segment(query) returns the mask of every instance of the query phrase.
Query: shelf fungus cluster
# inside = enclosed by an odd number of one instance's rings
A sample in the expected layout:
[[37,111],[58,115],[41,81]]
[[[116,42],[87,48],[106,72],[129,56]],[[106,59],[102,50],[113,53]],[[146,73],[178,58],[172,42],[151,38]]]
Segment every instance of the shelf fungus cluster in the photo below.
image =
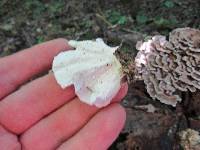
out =
[[200,89],[200,31],[196,29],[188,28],[179,28],[172,31],[169,36],[169,40],[167,40],[165,36],[158,35],[153,37],[145,42],[138,42],[136,47],[139,51],[135,59],[136,67],[137,72],[140,74],[146,85],[147,91],[152,98],[160,100],[163,103],[175,106],[178,101],[181,101],[180,92],[183,91],[189,91],[194,92],[198,89]]
[[102,39],[96,39],[96,41],[87,40],[85,41],[72,41],[74,40],[69,41],[69,45],[76,49],[75,50],[71,50],[58,54],[54,59],[52,69],[54,73],[56,79],[59,85],[63,88],[65,88],[70,85],[74,85],[76,94],[80,100],[90,105],[94,105],[98,107],[102,107],[108,105],[112,99],[117,93],[120,88],[121,84],[121,79],[123,75],[122,71],[122,67],[120,63],[115,56],[114,53],[119,47],[111,47],[105,44]]

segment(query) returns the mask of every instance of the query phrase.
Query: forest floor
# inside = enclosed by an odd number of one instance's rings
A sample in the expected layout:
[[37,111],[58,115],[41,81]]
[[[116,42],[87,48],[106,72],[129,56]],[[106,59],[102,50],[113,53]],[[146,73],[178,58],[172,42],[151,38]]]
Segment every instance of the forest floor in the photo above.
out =
[[[133,61],[137,52],[135,48],[136,41],[144,39],[148,35],[152,35],[159,34],[168,35],[171,30],[180,27],[191,27],[200,29],[200,4],[199,0],[113,0],[96,0],[92,1],[82,0],[19,0],[12,1],[8,0],[0,0],[0,58],[39,43],[56,38],[61,37],[68,39],[74,39],[78,40],[89,39],[93,39],[100,37],[110,45],[122,45],[120,52],[124,59],[129,62]],[[179,132],[188,128],[191,128],[200,131],[200,107],[199,92],[193,93],[182,93],[182,97],[183,101],[174,108],[160,103],[160,101],[152,100],[147,93],[143,82],[139,81],[135,84],[130,84],[128,94],[122,103],[125,107],[127,112],[127,120],[124,129],[117,140],[110,148],[110,150],[158,150],[185,149],[180,145],[179,136]]]

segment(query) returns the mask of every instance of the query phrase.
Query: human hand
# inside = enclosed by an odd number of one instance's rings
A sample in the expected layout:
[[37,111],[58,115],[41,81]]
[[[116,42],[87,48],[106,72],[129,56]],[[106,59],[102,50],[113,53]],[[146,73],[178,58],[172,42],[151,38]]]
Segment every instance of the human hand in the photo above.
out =
[[49,70],[53,61],[53,57],[62,51],[70,49],[65,39],[57,39],[33,47],[17,53],[0,59],[0,150],[56,150],[104,150],[108,148],[116,138],[124,125],[125,119],[125,110],[117,103],[124,97],[127,92],[127,85],[125,82],[113,100],[113,104],[101,109],[82,103],[75,95],[73,85],[63,90],[59,86],[51,73],[42,77],[36,79],[30,82],[27,82],[34,77]]

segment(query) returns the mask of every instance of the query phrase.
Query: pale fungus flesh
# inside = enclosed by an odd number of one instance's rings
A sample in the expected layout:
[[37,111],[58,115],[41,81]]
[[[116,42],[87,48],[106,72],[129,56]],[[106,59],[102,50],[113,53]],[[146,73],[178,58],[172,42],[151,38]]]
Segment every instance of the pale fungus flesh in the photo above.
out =
[[76,94],[82,102],[86,103],[90,105],[94,105],[98,107],[102,107],[108,105],[120,89],[121,85],[121,79],[123,75],[122,71],[122,67],[120,63],[114,54],[118,47],[111,47],[105,44],[102,39],[96,39],[96,41],[89,40],[83,41],[75,41],[73,40],[69,41],[69,45],[76,49],[62,52],[55,57],[53,63],[52,69],[54,73],[57,82],[63,89],[71,85],[74,85]]

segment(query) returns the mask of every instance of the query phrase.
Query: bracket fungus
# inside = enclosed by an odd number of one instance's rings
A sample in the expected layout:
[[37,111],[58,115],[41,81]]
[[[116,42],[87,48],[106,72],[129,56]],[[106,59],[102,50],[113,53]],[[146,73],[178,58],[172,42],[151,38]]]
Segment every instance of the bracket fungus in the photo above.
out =
[[115,56],[114,53],[119,47],[111,47],[105,44],[102,39],[96,39],[96,41],[87,40],[85,41],[75,41],[73,40],[69,41],[69,45],[75,48],[75,50],[71,50],[64,52],[62,52],[55,57],[53,63],[52,69],[54,73],[56,79],[59,85],[63,88],[65,88],[70,85],[74,85],[76,94],[80,100],[90,105],[94,105],[98,107],[102,107],[107,105],[117,93],[120,88],[121,80],[123,75],[122,71],[122,67],[120,63]]
[[147,91],[152,98],[160,100],[163,103],[175,106],[178,101],[181,101],[181,98],[179,94],[182,91],[189,91],[194,92],[198,89],[200,89],[200,30],[189,28],[179,28],[172,31],[169,36],[169,42],[165,36],[159,35],[154,36],[146,42],[138,42],[136,47],[139,51],[137,55],[135,60],[136,66],[136,71],[140,74],[146,85]]

